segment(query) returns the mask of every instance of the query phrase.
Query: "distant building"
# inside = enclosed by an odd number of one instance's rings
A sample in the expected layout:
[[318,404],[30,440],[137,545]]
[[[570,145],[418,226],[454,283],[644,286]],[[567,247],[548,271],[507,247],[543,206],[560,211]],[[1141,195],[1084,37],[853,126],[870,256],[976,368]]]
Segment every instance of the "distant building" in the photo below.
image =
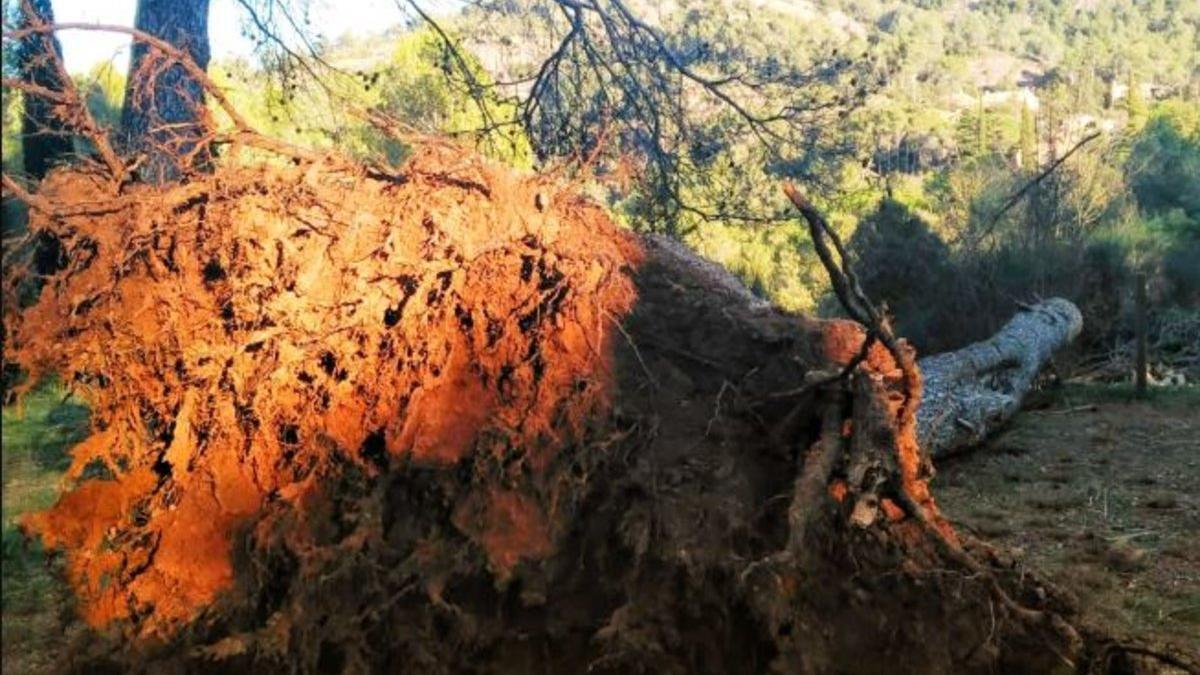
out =
[[985,108],[992,108],[1018,102],[1024,107],[1034,111],[1038,110],[1041,103],[1032,88],[1026,87],[1021,87],[1016,89],[1000,90],[985,90],[982,95],[982,103]]
[[[1174,92],[1170,87],[1153,83],[1139,83],[1138,88],[1143,100],[1159,100],[1170,97]],[[1129,89],[1128,84],[1114,78],[1109,83],[1106,105],[1110,107],[1127,98]]]

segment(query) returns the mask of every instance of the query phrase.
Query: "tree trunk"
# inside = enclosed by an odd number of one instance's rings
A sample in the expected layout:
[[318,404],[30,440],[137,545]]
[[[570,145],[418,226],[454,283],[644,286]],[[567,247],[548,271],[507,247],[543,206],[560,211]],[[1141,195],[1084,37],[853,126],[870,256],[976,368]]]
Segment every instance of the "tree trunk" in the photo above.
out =
[[1143,397],[1147,394],[1148,378],[1147,347],[1148,333],[1146,286],[1146,278],[1144,273],[1139,272],[1135,277],[1135,369],[1135,385],[1137,395]]
[[[171,62],[144,43],[134,40],[121,120],[121,133],[126,153],[141,156],[139,175],[148,182],[161,183],[178,179],[183,173],[207,162],[207,148],[198,145],[206,130],[203,124],[205,94],[202,85],[189,76],[181,66]],[[207,68],[210,56],[207,22],[209,0],[139,0],[135,28],[162,39],[185,50],[200,68]]]
[[[61,161],[73,151],[71,135],[64,122],[54,111],[54,103],[42,96],[25,95],[23,102],[22,133],[21,139],[24,169],[32,179],[41,180],[52,166]],[[26,82],[56,92],[63,91],[61,63],[62,47],[55,34],[32,34],[21,40],[16,58],[21,77]],[[37,23],[54,23],[54,16],[50,0],[23,0],[22,5],[22,27]]]
[[[384,672],[937,673],[1050,672],[1065,660],[1087,657],[1057,593],[1031,573],[1012,574],[996,554],[973,553],[939,514],[928,488],[929,468],[917,443],[911,350],[871,345],[858,323],[796,316],[756,300],[727,272],[667,238],[632,236],[584,198],[551,179],[511,173],[449,148],[422,148],[403,168],[406,181],[381,180],[337,166],[220,166],[215,175],[172,186],[134,185],[108,201],[91,175],[54,174],[38,195],[75,216],[36,211],[31,224],[62,236],[72,273],[55,276],[32,308],[5,303],[6,358],[35,370],[22,387],[54,372],[71,378],[93,407],[94,433],[73,451],[72,486],[54,507],[23,521],[50,548],[64,550],[64,567],[88,622],[125,641],[106,655],[131,672]],[[83,478],[96,461],[110,469],[111,481]]]
[[1038,374],[1055,352],[1075,338],[1082,328],[1082,316],[1074,304],[1064,299],[1054,298],[1023,310],[991,338],[956,351],[923,358],[919,363],[924,382],[923,401],[918,414],[918,430],[922,445],[935,458],[950,455],[977,444],[1016,413]]

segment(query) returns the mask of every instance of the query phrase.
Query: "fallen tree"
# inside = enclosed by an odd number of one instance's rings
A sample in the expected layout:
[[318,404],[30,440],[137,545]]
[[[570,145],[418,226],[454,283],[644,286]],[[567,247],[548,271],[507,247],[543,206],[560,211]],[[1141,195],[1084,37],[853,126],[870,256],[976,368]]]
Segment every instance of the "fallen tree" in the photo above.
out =
[[[926,458],[917,444],[911,349],[895,356],[859,324],[792,316],[755,300],[726,273],[667,239],[631,237],[560,181],[510,173],[435,143],[389,180],[334,167],[220,167],[212,177],[173,187],[127,186],[113,195],[111,182],[84,172],[56,171],[31,198],[31,227],[59,240],[66,265],[49,275],[35,305],[6,304],[6,356],[36,378],[56,372],[93,406],[94,433],[76,449],[63,499],[26,525],[63,557],[84,618],[119,641],[92,635],[65,656],[79,670],[108,661],[132,670],[225,667],[334,672],[416,667],[443,672],[611,671],[756,672],[771,668],[807,672],[979,672],[1090,667],[1108,644],[1071,624],[1069,606],[1051,586],[955,533],[932,501]],[[19,287],[20,269],[9,267],[5,291]]]
[[1082,327],[1082,315],[1072,302],[1060,298],[1054,298],[1023,309],[997,333],[988,339],[956,351],[923,358],[919,363],[925,386],[922,404],[918,412],[918,432],[921,443],[935,458],[950,455],[978,444],[1014,415],[1055,351],[1066,345],[1078,335]]
[[[933,500],[928,454],[917,441],[922,378],[913,354],[856,288],[817,212],[792,191],[853,321],[797,317],[755,300],[726,273],[668,239],[636,237],[618,227],[568,179],[514,173],[452,146],[429,141],[396,172],[274,144],[241,128],[212,173],[161,187],[122,181],[123,162],[54,171],[33,191],[5,176],[5,188],[30,206],[30,235],[55,240],[59,253],[50,267],[5,266],[5,363],[27,373],[17,393],[55,374],[91,405],[93,430],[74,451],[61,500],[23,525],[57,552],[91,631],[63,653],[65,669],[164,672],[252,669],[256,672],[845,672],[1107,672],[1136,658],[1101,631],[1076,624],[1065,596],[1004,556],[955,532]],[[238,158],[238,142],[286,155],[286,163]]]

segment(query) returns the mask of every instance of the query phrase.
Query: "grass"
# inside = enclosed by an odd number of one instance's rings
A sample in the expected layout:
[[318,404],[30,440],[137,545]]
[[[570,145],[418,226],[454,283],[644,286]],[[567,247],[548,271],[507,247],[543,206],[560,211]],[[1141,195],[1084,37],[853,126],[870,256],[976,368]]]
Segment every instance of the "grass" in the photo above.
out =
[[86,435],[89,415],[87,408],[67,398],[58,386],[46,386],[26,396],[22,411],[13,406],[2,412],[3,432],[3,450],[1,454],[4,490],[2,516],[6,528],[18,514],[49,507],[57,495],[57,481],[70,462],[68,449]]
[[50,507],[58,496],[60,476],[69,464],[69,448],[86,436],[89,414],[87,408],[66,398],[62,388],[52,385],[41,388],[25,398],[23,409],[5,408],[2,414],[2,441],[0,455],[3,480],[0,579],[0,608],[3,612],[2,635],[5,673],[43,671],[51,659],[58,637],[56,611],[61,603],[64,589],[56,583],[47,566],[45,553],[37,543],[26,540],[16,525],[21,515]]
[[1189,407],[1200,406],[1200,386],[1164,387],[1149,387],[1144,397],[1139,397],[1133,383],[1106,384],[1096,383],[1069,382],[1065,384],[1057,394],[1065,406],[1098,403],[1126,403],[1145,401],[1170,407],[1184,406]]

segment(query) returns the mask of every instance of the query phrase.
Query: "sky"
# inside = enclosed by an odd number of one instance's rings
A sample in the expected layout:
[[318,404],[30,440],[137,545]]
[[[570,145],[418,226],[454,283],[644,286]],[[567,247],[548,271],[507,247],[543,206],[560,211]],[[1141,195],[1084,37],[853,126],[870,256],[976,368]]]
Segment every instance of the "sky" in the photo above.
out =
[[[348,32],[379,32],[404,21],[405,17],[397,6],[396,0],[311,0],[310,17],[318,33],[332,40]],[[128,69],[129,36],[105,34],[93,31],[64,31],[59,34],[68,71],[75,73],[87,72],[96,62],[112,60],[119,72]],[[248,56],[252,51],[252,44],[240,34],[244,11],[235,0],[211,0],[209,20],[210,47],[213,60],[234,56]],[[56,23],[83,22],[133,26],[137,0],[52,0]],[[450,12],[454,0],[431,0],[421,6],[436,15]]]

